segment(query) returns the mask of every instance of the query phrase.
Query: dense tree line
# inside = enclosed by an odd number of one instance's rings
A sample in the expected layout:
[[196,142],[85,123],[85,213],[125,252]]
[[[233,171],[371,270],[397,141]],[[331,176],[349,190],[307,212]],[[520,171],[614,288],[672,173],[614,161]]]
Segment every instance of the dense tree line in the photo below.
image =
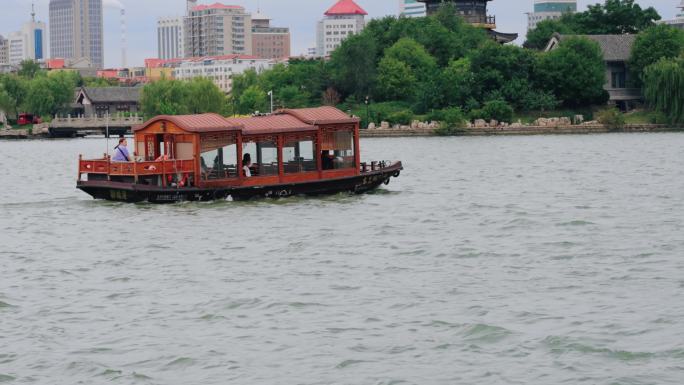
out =
[[21,63],[16,74],[6,74],[0,75],[0,109],[6,112],[9,117],[15,118],[21,113],[31,113],[43,117],[45,121],[57,114],[69,113],[71,104],[74,98],[74,90],[81,86],[94,86],[98,87],[118,85],[118,82],[99,78],[83,78],[77,71],[57,71],[49,72],[43,69],[34,61],[28,60]]
[[[268,102],[266,92],[274,90],[276,107],[300,107],[322,103],[350,106],[363,105],[367,100],[373,103],[374,119],[389,105],[397,120],[407,121],[414,114],[433,114],[446,109],[452,116],[454,107],[460,109],[463,115],[472,117],[505,116],[510,108],[520,111],[552,109],[561,105],[570,107],[605,102],[607,96],[602,87],[605,79],[602,55],[596,43],[583,39],[571,39],[563,43],[561,48],[550,53],[542,53],[511,45],[498,45],[482,29],[471,26],[458,16],[452,7],[446,5],[432,18],[385,18],[371,21],[363,32],[346,39],[327,62],[315,60],[296,60],[260,74],[250,71],[234,78],[231,100],[236,113],[249,113],[255,110],[265,110]],[[493,110],[505,112],[492,114]]]

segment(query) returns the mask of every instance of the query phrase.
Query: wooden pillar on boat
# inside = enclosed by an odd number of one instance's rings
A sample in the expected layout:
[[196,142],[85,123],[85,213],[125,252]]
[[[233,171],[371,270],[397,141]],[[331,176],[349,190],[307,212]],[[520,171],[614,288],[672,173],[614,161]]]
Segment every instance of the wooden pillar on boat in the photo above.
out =
[[360,122],[355,123],[354,134],[354,149],[355,163],[356,173],[359,174],[360,172],[360,137],[359,139],[360,131],[359,133]]
[[161,161],[162,165],[162,187],[167,187],[166,172],[165,167],[166,161],[163,157]]
[[133,167],[134,177],[134,181],[137,185],[138,181],[138,177],[137,162],[134,158],[132,163]]
[[195,174],[194,180],[195,186],[202,187],[203,183],[202,176],[201,163],[200,156],[201,158],[200,135],[198,134],[193,134],[194,156],[194,176]]
[[317,127],[316,140],[316,163],[319,176],[319,179],[322,178],[322,150],[323,152],[322,145],[322,134],[320,126]]
[[236,133],[237,161],[237,175],[240,180],[244,177],[244,173],[242,161],[243,157],[242,136],[241,132]]
[[283,154],[283,150],[284,140],[283,135],[278,135],[277,138],[277,154],[278,168],[278,172],[279,180],[282,180],[284,173]]
[[107,180],[110,181],[111,181],[111,158],[109,155],[105,154],[105,157],[107,161]]
[[81,180],[81,172],[80,168],[82,161],[82,154],[79,154],[78,169],[78,173],[77,182]]

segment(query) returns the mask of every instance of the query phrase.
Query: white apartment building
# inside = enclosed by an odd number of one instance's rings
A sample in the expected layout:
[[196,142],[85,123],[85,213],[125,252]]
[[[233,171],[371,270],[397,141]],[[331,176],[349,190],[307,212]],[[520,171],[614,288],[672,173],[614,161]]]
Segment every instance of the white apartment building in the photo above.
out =
[[212,5],[199,5],[191,7],[188,15],[184,19],[184,57],[197,57],[229,55],[233,54],[242,55],[252,55],[252,25],[251,14],[247,13],[244,7],[240,6],[216,3]]
[[46,58],[47,54],[46,24],[35,20],[35,12],[31,11],[32,20],[25,23],[20,31],[13,32],[8,35],[6,53],[6,64],[17,65],[25,60],[41,60]]
[[184,80],[190,79],[198,77],[203,77],[211,79],[224,93],[229,94],[232,90],[232,80],[234,75],[241,74],[250,69],[254,69],[259,73],[265,70],[271,69],[275,65],[275,61],[268,59],[261,59],[253,56],[239,55],[226,55],[222,56],[195,58],[190,58],[173,61],[163,65],[174,68],[173,73],[174,78]]
[[528,30],[532,30],[535,29],[538,23],[545,20],[550,20],[559,19],[565,13],[573,13],[577,12],[577,0],[535,0],[534,8],[534,12],[528,13]]
[[9,41],[1,35],[0,36],[0,65],[8,65],[9,63]]
[[426,7],[425,3],[419,2],[416,0],[399,0],[399,7],[400,5],[399,15],[402,17],[425,17],[427,14]]
[[677,28],[684,29],[684,0],[682,0],[681,4],[677,7],[680,9],[680,13],[673,19],[659,21],[658,23],[667,24]]
[[368,13],[360,7],[352,0],[340,0],[325,13],[325,18],[318,22],[317,31],[317,56],[322,57],[329,57],[334,50],[338,48],[345,39],[350,36],[361,32],[365,27],[365,17]]
[[184,57],[184,34],[183,17],[172,17],[170,18],[159,18],[157,23],[158,45],[158,58],[165,60]]

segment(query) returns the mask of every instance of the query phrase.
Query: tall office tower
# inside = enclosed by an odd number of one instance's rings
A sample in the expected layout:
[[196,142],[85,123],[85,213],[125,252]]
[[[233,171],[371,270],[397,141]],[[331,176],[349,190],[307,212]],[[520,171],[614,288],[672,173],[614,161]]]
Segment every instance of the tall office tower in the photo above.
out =
[[157,27],[158,37],[158,58],[166,60],[184,57],[184,48],[183,17],[175,17],[173,18],[162,18],[158,19]]
[[577,0],[535,0],[534,8],[534,12],[528,14],[528,30],[535,29],[538,23],[545,20],[559,19],[564,13],[573,13],[577,12]]
[[31,21],[25,23],[20,31],[14,32],[9,35],[8,44],[8,64],[16,65],[25,60],[41,60],[46,58],[47,43],[45,37],[45,32],[46,28],[45,23],[36,21],[35,16],[35,12],[32,8]]
[[0,36],[0,65],[5,65],[9,64],[9,43],[8,39],[5,39],[1,34]]
[[270,18],[267,17],[260,13],[252,15],[252,43],[253,55],[259,58],[268,59],[279,59],[288,58],[291,53],[291,40],[289,28],[281,27],[274,27],[270,25]]
[[251,15],[246,12],[244,7],[217,3],[211,5],[200,5],[193,7],[184,19],[184,53],[185,57],[219,56],[232,54],[245,55],[252,55],[252,26]]
[[399,0],[400,4],[400,16],[409,17],[426,17],[426,8],[424,3],[419,2],[416,0]]
[[50,0],[49,6],[50,12],[49,18],[50,32],[51,57],[78,60],[86,59],[90,62],[90,66],[96,68],[102,68],[104,63],[103,50],[103,17],[102,0]]
[[352,0],[340,0],[325,12],[325,18],[318,22],[317,35],[317,56],[322,57],[328,57],[347,37],[361,32],[365,27],[365,17],[368,13]]

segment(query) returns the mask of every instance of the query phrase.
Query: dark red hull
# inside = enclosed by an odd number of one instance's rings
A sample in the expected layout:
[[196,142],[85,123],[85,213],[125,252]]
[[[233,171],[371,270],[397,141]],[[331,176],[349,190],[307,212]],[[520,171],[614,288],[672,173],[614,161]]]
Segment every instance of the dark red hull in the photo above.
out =
[[164,187],[109,181],[105,180],[79,181],[76,187],[97,199],[135,203],[140,202],[163,203],[173,203],[187,201],[203,201],[222,200],[230,197],[234,200],[246,200],[260,198],[277,198],[300,195],[327,195],[345,192],[354,193],[365,193],[389,182],[392,177],[398,177],[403,168],[401,162],[397,162],[379,170],[362,173],[356,176],[296,183],[277,184],[273,185],[241,187],[201,188],[190,187],[186,188]]

